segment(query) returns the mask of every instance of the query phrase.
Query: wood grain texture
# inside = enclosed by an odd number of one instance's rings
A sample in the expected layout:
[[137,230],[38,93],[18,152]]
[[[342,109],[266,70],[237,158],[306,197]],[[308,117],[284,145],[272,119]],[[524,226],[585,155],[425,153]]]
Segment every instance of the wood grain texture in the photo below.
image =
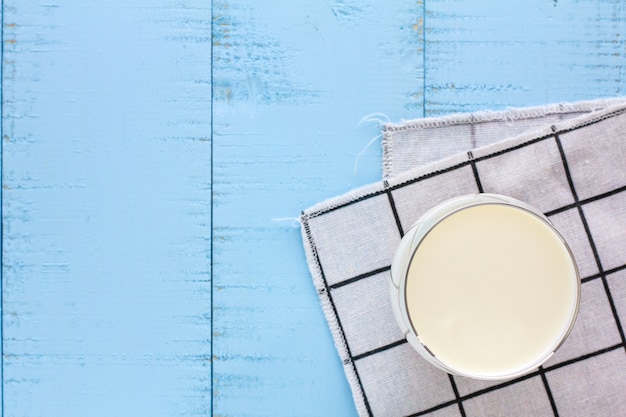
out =
[[626,5],[621,0],[603,1],[559,1],[537,0],[513,2],[490,0],[479,2],[468,2],[457,0],[430,0],[426,2],[425,23],[425,49],[426,97],[425,114],[429,116],[460,112],[590,99],[623,95],[625,82]]
[[210,407],[209,260],[210,234],[210,33],[211,11],[205,2],[146,1],[88,2],[62,0],[45,3],[4,1],[3,98],[3,364],[4,416],[143,416],[208,415]]

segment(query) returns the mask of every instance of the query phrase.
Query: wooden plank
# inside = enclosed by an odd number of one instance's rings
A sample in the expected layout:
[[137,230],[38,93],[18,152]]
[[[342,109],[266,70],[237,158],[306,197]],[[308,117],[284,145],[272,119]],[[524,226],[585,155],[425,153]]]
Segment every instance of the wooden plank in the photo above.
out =
[[392,120],[422,114],[421,45],[421,4],[413,1],[378,2],[370,1],[294,2],[286,0],[270,2],[240,0],[214,3],[214,292],[214,416],[346,416],[356,414],[351,395],[307,269],[298,226],[289,219],[317,201],[381,178],[379,140],[362,153],[355,175],[355,162],[369,141],[380,133],[374,123],[358,123],[367,114],[383,111]]
[[3,51],[3,317],[3,416],[137,416],[208,415],[210,407],[210,278],[209,274],[210,220],[210,36],[211,10],[205,1],[132,1],[82,2],[59,0],[43,3],[8,0],[4,2]]
[[623,1],[595,1],[583,2],[570,0],[507,2],[489,0],[478,3],[458,0],[430,0],[426,3],[425,32],[426,115],[438,115],[456,112],[532,105],[618,96],[625,94],[625,60],[626,6]]

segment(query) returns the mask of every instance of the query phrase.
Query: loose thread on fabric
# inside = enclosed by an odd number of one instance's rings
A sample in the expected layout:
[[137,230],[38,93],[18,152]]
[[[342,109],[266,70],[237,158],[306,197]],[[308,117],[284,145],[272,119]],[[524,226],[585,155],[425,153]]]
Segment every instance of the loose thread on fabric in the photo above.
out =
[[[365,116],[357,123],[357,127],[364,123],[375,122],[377,122],[380,126],[381,127],[386,124],[390,123],[390,119],[389,118],[386,114],[382,113],[372,113]],[[374,116],[380,116],[384,118],[384,120],[380,118]]]
[[[364,123],[369,123],[373,122],[376,123],[376,127],[378,130],[382,130],[382,127],[386,124],[390,123],[390,119],[386,114],[382,113],[372,113],[365,116],[357,123],[357,127],[361,126]],[[361,158],[366,151],[374,142],[382,137],[381,133],[370,140],[365,146],[359,153],[356,158],[354,164],[353,175],[356,176],[358,169],[358,164]]]
[[381,133],[370,140],[362,150],[360,151],[355,160],[354,166],[353,175],[356,176],[358,169],[358,165],[359,161],[362,156],[371,145],[373,143],[377,140],[381,138],[382,137]]
[[294,228],[300,228],[301,226],[301,221],[299,217],[287,217],[283,218],[271,218],[272,222],[282,222],[291,221],[291,222],[290,226]]

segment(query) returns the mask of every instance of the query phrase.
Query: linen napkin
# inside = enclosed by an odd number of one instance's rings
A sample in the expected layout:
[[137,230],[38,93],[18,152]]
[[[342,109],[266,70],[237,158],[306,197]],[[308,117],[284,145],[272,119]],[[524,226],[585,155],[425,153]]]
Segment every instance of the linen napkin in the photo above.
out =
[[[626,323],[626,102],[620,99],[606,100],[434,118],[383,126],[383,180],[315,205],[302,213],[301,220],[304,246],[312,277],[346,374],[359,416],[477,416],[492,415],[523,416],[605,416],[620,415],[626,408],[626,346],[624,330]],[[569,243],[579,265],[582,281],[581,304],[578,319],[567,341],[544,366],[527,375],[507,381],[480,381],[446,374],[423,360],[404,340],[391,311],[389,288],[391,259],[403,233],[429,208],[450,197],[477,192],[501,193],[525,201],[544,212]]]

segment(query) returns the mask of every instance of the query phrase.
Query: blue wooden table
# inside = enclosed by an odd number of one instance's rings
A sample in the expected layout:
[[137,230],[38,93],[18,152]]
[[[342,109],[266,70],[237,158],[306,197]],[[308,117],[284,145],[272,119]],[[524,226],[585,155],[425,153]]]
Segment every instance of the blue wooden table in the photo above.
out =
[[345,377],[310,279],[295,218],[301,210],[317,202],[381,178],[378,119],[390,121],[442,114],[622,95],[626,86],[626,1],[527,0],[523,1],[398,0],[385,2],[366,0],[218,0],[2,1],[2,333],[1,400],[3,416],[286,416],[352,416],[356,414]]

